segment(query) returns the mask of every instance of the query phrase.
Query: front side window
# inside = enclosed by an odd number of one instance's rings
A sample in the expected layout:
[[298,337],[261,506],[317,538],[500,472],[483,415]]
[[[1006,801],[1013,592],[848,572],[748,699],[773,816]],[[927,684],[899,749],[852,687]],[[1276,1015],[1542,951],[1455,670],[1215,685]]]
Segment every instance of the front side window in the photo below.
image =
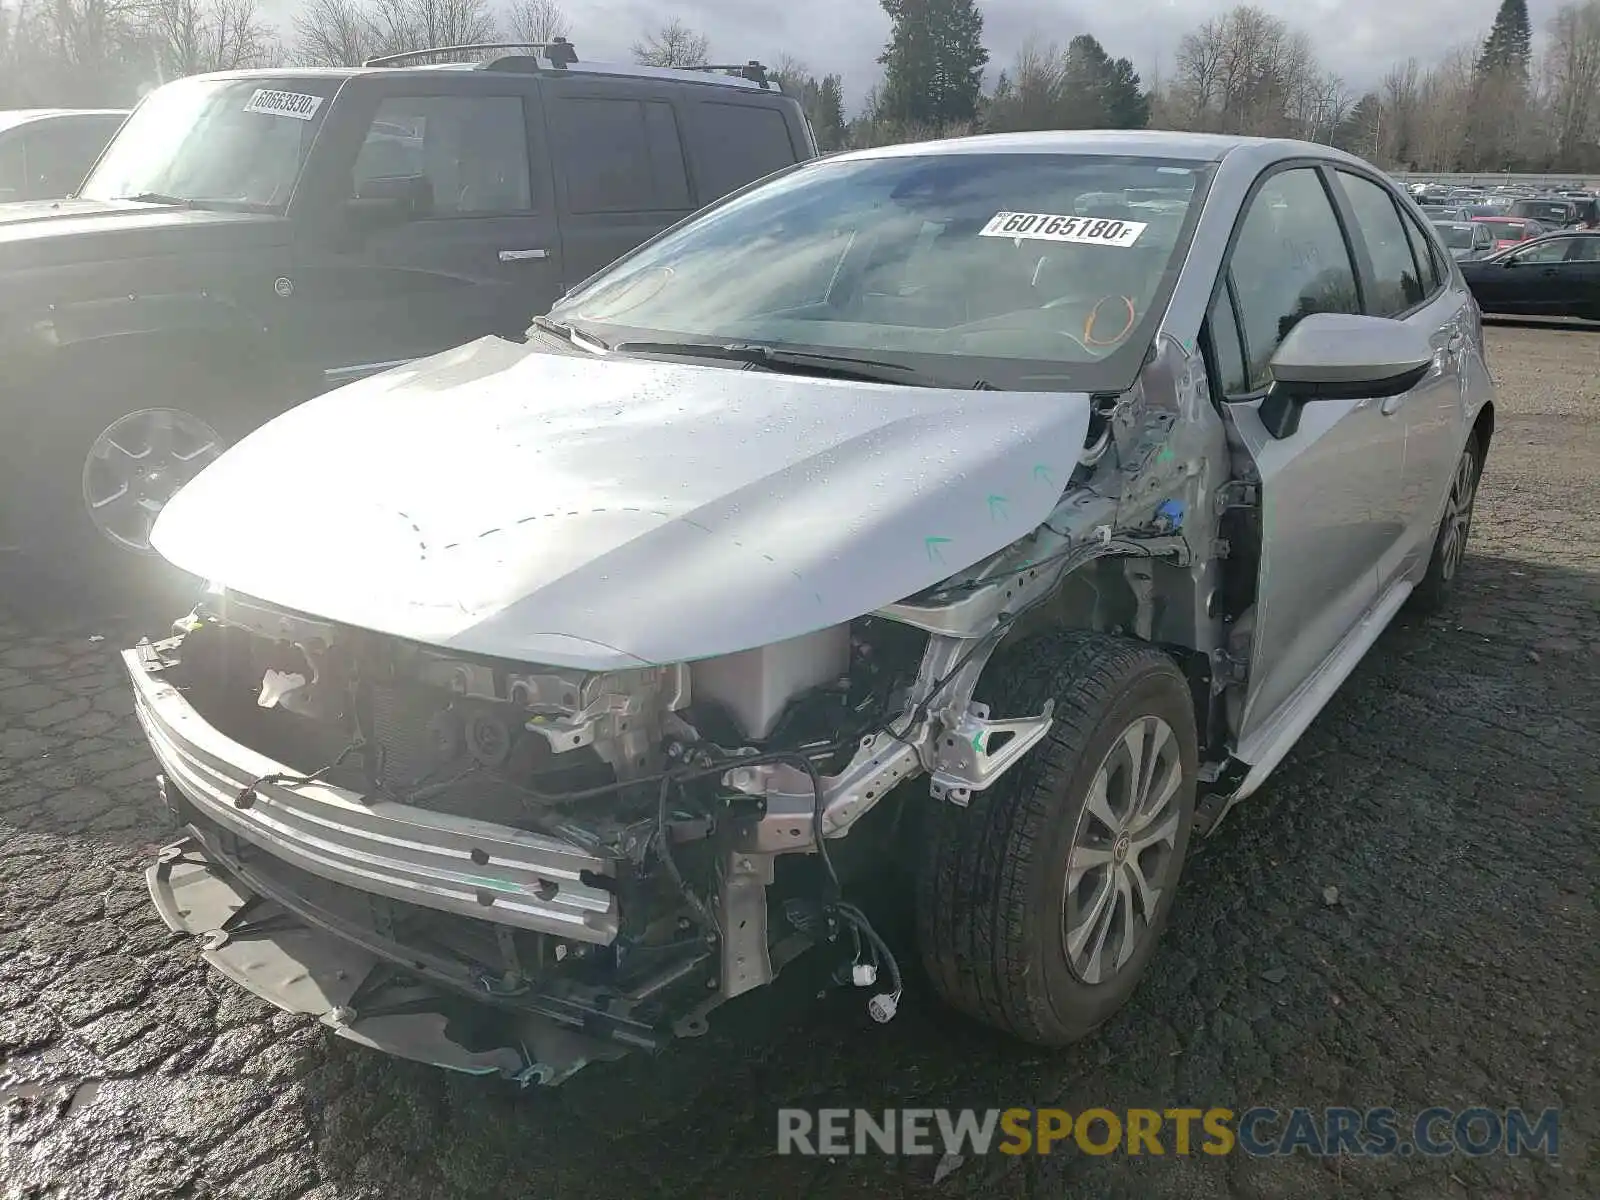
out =
[[155,90],[143,101],[117,133],[78,193],[93,200],[130,199],[252,211],[281,211],[288,203],[306,156],[340,80],[332,77],[240,80],[184,79]]
[[1552,264],[1566,261],[1570,239],[1556,238],[1552,240],[1531,245],[1513,252],[1508,257],[1519,263],[1538,264]]
[[524,213],[532,208],[527,138],[521,99],[516,96],[385,97],[380,103],[357,157],[353,173],[353,194],[359,198],[377,181],[412,180],[419,198],[416,215],[420,218]]
[[1416,306],[1424,296],[1417,265],[1397,207],[1388,191],[1374,181],[1340,170],[1336,175],[1350,204],[1356,225],[1367,248],[1373,271],[1371,294],[1367,298],[1367,308],[1371,315],[1395,317]]
[[[1105,389],[1131,384],[1177,273],[1210,166],[1196,162],[1105,156],[1029,154],[893,155],[812,163],[731,199],[625,258],[557,306],[551,315],[610,341],[755,342],[771,346],[866,352],[1001,386]],[[1155,189],[1163,198],[1128,197]]]
[[1315,168],[1292,168],[1269,177],[1249,205],[1228,268],[1239,303],[1248,392],[1262,390],[1271,382],[1270,361],[1279,344],[1299,320],[1316,312],[1360,313],[1361,305],[1352,262],[1334,209]]

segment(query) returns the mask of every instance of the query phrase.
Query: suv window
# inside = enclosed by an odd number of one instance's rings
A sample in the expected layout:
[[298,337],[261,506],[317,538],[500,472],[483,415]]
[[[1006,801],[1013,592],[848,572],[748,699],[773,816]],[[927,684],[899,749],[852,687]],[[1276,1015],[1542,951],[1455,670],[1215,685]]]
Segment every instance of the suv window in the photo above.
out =
[[381,101],[353,167],[354,194],[362,195],[363,186],[377,179],[421,179],[432,196],[431,209],[417,215],[439,217],[520,213],[532,210],[527,138],[521,98],[514,96],[431,96],[423,97],[388,97]]
[[753,105],[707,102],[696,106],[694,114],[703,143],[711,152],[703,155],[699,170],[702,193],[707,198],[723,195],[794,163],[796,158],[783,114],[775,109]]
[[669,102],[602,98],[571,98],[552,105],[549,112],[554,158],[565,179],[568,211],[577,214],[617,212],[686,211],[692,208],[675,115]]
[[[1320,312],[1358,313],[1360,306],[1354,271],[1339,221],[1316,169],[1294,167],[1271,176],[1258,191],[1245,215],[1227,270],[1239,302],[1245,391],[1261,390],[1270,382],[1269,362],[1279,343],[1302,317]],[[1213,320],[1213,336],[1222,336],[1228,322]]]
[[1366,309],[1371,315],[1396,317],[1420,303],[1425,295],[1410,243],[1401,222],[1399,211],[1387,189],[1369,179],[1339,170],[1337,175],[1369,253],[1374,275]]

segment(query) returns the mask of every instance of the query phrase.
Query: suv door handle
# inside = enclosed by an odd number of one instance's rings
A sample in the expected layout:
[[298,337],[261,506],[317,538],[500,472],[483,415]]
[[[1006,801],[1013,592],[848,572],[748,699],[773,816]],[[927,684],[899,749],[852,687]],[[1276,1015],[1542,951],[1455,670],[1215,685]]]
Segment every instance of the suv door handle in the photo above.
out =
[[500,262],[507,262],[548,259],[550,250],[544,248],[520,249],[519,250],[511,249],[500,250],[498,256]]

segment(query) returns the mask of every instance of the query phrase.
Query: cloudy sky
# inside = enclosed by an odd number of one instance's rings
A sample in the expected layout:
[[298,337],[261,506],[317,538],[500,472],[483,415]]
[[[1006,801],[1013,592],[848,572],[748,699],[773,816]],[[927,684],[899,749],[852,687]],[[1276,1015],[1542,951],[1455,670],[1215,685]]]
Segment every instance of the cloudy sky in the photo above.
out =
[[[875,0],[564,0],[580,55],[594,59],[625,60],[632,40],[674,16],[709,36],[717,61],[774,60],[787,53],[821,72],[842,73],[849,105],[856,106],[878,77],[877,59],[890,24]],[[1457,43],[1480,40],[1492,20],[1500,0],[1254,0],[1259,6],[1308,31],[1324,63],[1359,88],[1376,82],[1392,62],[1414,55],[1425,61],[1440,57]],[[1119,0],[1108,5],[1064,4],[1057,0],[981,0],[992,71],[1004,66],[1029,36],[1064,42],[1083,31],[1097,36],[1113,56],[1129,56],[1145,80],[1158,62],[1165,72],[1181,36],[1205,18],[1233,6],[1228,0]],[[1562,0],[1530,0],[1529,9],[1538,32]],[[269,15],[286,27],[296,0],[265,0]]]

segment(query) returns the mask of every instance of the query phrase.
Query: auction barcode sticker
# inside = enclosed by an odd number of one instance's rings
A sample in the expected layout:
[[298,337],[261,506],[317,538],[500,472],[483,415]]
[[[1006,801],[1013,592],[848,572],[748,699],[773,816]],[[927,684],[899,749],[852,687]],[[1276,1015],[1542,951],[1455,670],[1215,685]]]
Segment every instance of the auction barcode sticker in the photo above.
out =
[[980,232],[979,236],[1103,245],[1124,248],[1133,246],[1147,227],[1148,223],[1043,213],[998,212]]
[[243,111],[290,117],[310,121],[319,109],[323,99],[319,96],[265,89],[257,89],[245,107]]

